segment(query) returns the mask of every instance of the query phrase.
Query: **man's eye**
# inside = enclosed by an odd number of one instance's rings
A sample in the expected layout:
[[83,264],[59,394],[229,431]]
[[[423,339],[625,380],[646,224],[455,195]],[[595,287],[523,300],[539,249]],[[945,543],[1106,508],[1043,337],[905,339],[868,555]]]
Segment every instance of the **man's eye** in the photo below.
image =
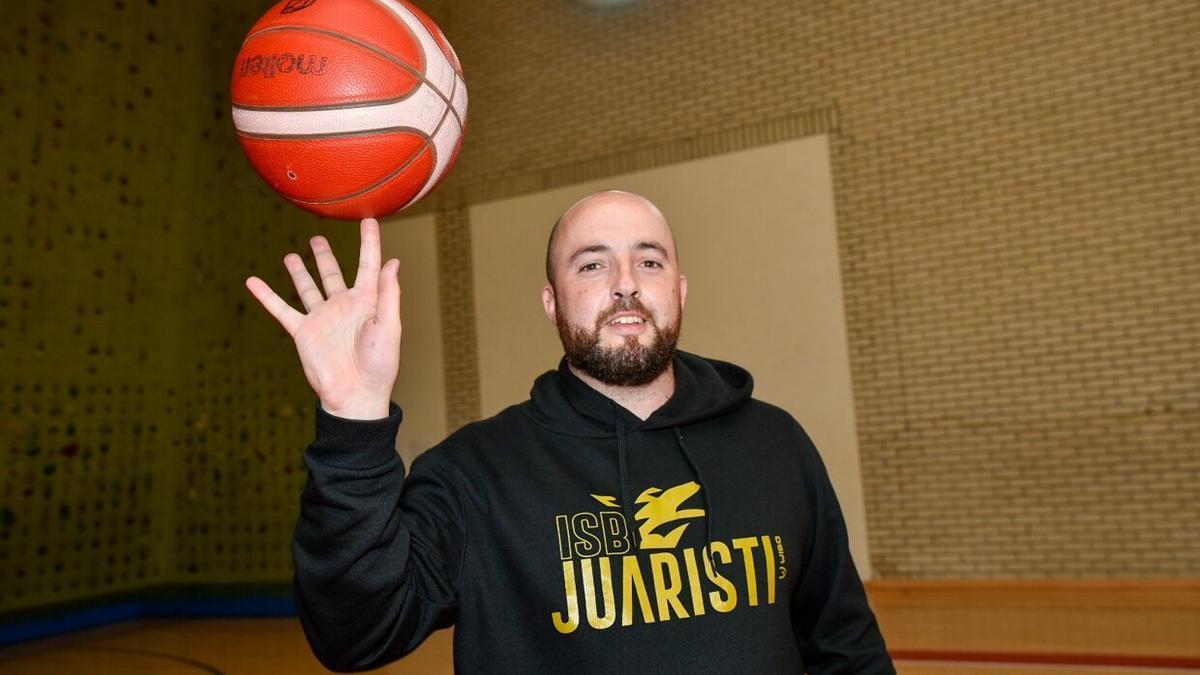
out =
[[600,268],[600,264],[595,262],[591,263],[588,263],[580,267],[579,271],[583,272],[592,271]]
[[642,263],[644,266],[656,268],[661,268],[663,267],[662,263],[656,260],[647,260]]

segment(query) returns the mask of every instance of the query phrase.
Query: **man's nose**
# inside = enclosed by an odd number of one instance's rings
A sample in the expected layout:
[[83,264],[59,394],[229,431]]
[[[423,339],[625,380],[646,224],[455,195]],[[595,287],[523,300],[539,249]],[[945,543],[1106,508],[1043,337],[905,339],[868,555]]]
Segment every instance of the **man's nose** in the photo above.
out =
[[622,265],[618,270],[616,279],[614,280],[613,293],[614,297],[623,299],[637,297],[639,291],[637,279],[633,272],[632,266]]

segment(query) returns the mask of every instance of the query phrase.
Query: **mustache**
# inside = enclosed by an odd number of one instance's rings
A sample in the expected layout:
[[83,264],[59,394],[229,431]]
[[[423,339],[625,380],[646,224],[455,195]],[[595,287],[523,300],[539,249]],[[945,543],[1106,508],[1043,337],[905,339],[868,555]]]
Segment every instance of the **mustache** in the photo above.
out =
[[634,297],[617,300],[610,309],[605,312],[597,319],[596,328],[598,330],[610,321],[612,317],[619,313],[635,311],[641,313],[652,326],[656,325],[651,314],[638,298]]

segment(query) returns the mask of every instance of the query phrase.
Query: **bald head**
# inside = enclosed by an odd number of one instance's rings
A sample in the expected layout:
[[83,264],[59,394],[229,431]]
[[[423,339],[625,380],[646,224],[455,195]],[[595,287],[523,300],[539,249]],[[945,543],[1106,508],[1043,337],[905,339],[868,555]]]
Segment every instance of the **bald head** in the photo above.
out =
[[561,233],[574,223],[585,220],[592,216],[600,215],[607,209],[621,208],[638,210],[658,221],[665,227],[670,239],[670,255],[674,259],[676,246],[673,234],[665,218],[657,206],[644,196],[630,192],[618,190],[606,190],[587,195],[574,203],[555,221],[549,236],[545,263],[547,280],[551,286],[555,286],[555,276],[557,268],[556,255]]

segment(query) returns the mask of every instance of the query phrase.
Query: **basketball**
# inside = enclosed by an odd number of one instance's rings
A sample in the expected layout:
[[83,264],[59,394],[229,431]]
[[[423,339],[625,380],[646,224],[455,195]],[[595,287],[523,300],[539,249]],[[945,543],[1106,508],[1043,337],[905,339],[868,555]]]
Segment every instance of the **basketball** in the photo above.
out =
[[271,188],[301,208],[325,217],[350,220],[387,216],[419,201],[445,177],[460,150],[466,125],[467,94],[460,63],[440,29],[429,17],[405,0],[285,0],[272,6],[250,29],[234,64],[231,87],[232,117],[241,146],[256,171]]

